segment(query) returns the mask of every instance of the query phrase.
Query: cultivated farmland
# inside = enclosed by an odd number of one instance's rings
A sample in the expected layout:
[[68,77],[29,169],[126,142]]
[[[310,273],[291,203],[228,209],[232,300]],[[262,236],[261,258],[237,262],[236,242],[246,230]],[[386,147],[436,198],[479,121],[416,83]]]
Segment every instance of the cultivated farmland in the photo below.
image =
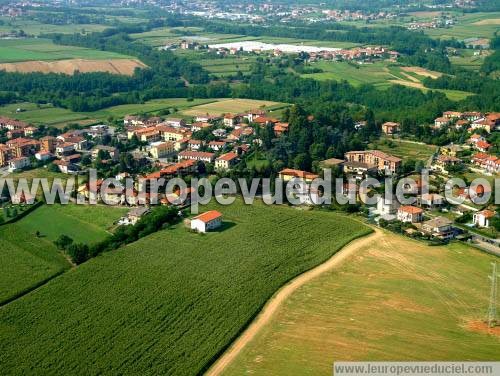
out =
[[49,239],[41,237],[37,238],[33,232],[29,232],[24,228],[16,223],[0,226],[0,305],[30,289],[42,282],[62,272],[70,266],[63,256],[56,248]]
[[281,108],[286,106],[286,104],[276,102],[260,100],[244,99],[224,99],[212,103],[196,106],[190,109],[183,111],[183,114],[187,116],[206,115],[206,114],[219,115],[226,113],[239,113],[254,109],[265,108],[271,111],[275,109]]
[[34,39],[26,38],[28,39],[0,40],[0,63],[4,63],[41,60],[44,61],[50,61],[66,59],[90,59],[94,60],[107,59],[119,59],[123,58],[128,59],[132,57],[106,51],[101,51],[72,46],[55,45],[51,40],[41,38],[39,39]]
[[500,338],[486,331],[482,322],[488,308],[490,262],[494,258],[460,243],[442,247],[433,247],[386,232],[378,242],[361,247],[349,261],[299,288],[278,310],[271,321],[243,350],[222,375],[254,374],[259,375],[331,375],[333,362],[337,360],[349,361],[412,360],[500,360]]
[[350,240],[371,230],[348,217],[332,213],[300,210],[284,207],[267,207],[259,203],[246,207],[240,201],[230,206],[211,205],[224,213],[224,225],[219,231],[203,235],[191,233],[181,224],[147,237],[122,249],[98,257],[55,279],[35,292],[3,308],[0,312],[0,366],[4,373],[24,373],[36,367],[38,372],[75,373],[176,374],[200,374],[252,319],[270,296],[289,279],[324,261]]
[[17,225],[28,233],[35,233],[40,230],[41,235],[50,241],[54,241],[61,235],[67,235],[74,239],[75,242],[92,243],[99,242],[109,235],[108,231],[112,228],[115,222],[129,210],[127,208],[101,205],[81,205],[70,204],[66,205],[45,205],[37,209],[19,221]]
[[0,64],[0,70],[4,70],[8,72],[31,73],[31,72],[50,73],[61,73],[69,75],[73,75],[77,71],[81,73],[98,72],[105,72],[122,75],[133,75],[136,68],[144,69],[146,66],[138,60],[134,59],[112,59],[100,60],[78,59],[68,59],[70,60],[48,61],[29,61],[10,63],[6,63]]

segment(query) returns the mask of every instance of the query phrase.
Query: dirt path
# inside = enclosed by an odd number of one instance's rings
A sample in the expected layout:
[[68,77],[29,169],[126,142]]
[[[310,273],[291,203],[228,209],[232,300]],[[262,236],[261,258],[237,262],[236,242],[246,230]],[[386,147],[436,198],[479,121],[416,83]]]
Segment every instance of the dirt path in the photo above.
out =
[[383,232],[375,228],[375,232],[367,236],[353,241],[339,251],[324,263],[300,275],[284,286],[269,300],[256,318],[244,332],[214,364],[207,372],[205,376],[213,376],[220,375],[237,356],[241,351],[272,318],[278,309],[291,294],[303,285],[322,274],[338,266],[364,246],[377,241],[383,238]]

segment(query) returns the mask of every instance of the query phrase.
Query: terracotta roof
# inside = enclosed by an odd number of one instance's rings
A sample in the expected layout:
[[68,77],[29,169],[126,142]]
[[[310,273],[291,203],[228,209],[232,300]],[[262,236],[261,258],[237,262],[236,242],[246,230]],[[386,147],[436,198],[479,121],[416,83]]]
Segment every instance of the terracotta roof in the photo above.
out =
[[411,214],[419,214],[423,213],[423,209],[414,206],[408,205],[404,205],[399,208],[399,211],[405,212]]
[[487,149],[492,145],[488,143],[489,142],[483,141],[478,141],[476,144],[478,148],[485,149]]
[[497,214],[494,211],[487,209],[481,211],[476,213],[477,214],[483,215],[486,218],[491,218],[495,216]]
[[224,154],[220,156],[217,158],[218,160],[231,161],[237,158],[238,158],[238,156],[237,154],[233,152],[229,152],[229,153]]
[[193,220],[199,220],[205,223],[207,223],[216,219],[222,217],[222,213],[219,212],[215,210],[213,210],[201,214],[193,218]]
[[319,175],[310,172],[299,170],[294,169],[290,169],[286,168],[279,172],[280,175],[284,175],[307,179],[315,179],[319,177]]

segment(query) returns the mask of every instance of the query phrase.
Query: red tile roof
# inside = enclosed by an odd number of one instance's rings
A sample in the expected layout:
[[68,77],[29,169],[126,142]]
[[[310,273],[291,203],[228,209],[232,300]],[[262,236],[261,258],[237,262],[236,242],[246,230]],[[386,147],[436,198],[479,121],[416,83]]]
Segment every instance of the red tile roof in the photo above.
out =
[[423,213],[423,209],[409,205],[404,205],[406,206],[401,206],[399,209],[400,211],[405,212],[411,214],[419,214]]
[[216,219],[222,217],[222,213],[219,212],[215,210],[213,210],[201,214],[193,218],[193,220],[199,220],[205,223],[207,223]]

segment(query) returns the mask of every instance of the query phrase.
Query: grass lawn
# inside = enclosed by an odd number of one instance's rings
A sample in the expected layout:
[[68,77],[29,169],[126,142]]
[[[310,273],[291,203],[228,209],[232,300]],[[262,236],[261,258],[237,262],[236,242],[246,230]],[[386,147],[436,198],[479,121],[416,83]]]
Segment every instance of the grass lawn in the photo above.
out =
[[47,61],[77,58],[88,59],[105,59],[130,58],[132,57],[111,52],[95,50],[72,46],[67,46],[57,45],[47,39],[29,39],[0,40],[0,63],[15,62],[38,60],[42,60]]
[[216,102],[208,103],[210,104],[199,105],[181,112],[187,116],[193,116],[209,114],[218,115],[226,113],[240,113],[249,110],[262,108],[271,109],[277,109],[286,106],[285,104],[277,102],[247,99],[223,99]]
[[242,351],[223,375],[331,375],[333,361],[379,361],[454,360],[458,359],[500,361],[500,339],[480,329],[488,307],[490,262],[495,258],[462,244],[454,244],[444,247],[430,247],[425,244],[387,233],[382,241],[361,248],[356,255],[339,267],[326,273],[298,289],[278,310],[271,321]]
[[369,145],[370,148],[380,150],[403,159],[412,159],[426,161],[436,152],[438,146],[423,144],[419,144],[409,141],[397,139],[393,139],[386,137],[382,137],[380,140]]
[[43,238],[36,238],[32,232],[28,232],[25,228],[16,223],[0,226],[0,305],[6,301],[15,297],[32,288],[43,281],[48,279],[62,272],[70,266],[64,257],[56,248],[49,239]]
[[61,235],[66,235],[72,238],[78,243],[95,243],[99,241],[104,240],[109,233],[108,231],[118,219],[126,213],[129,209],[122,207],[118,207],[99,205],[81,205],[70,204],[66,205],[45,205],[37,209],[19,221],[17,225],[29,233],[34,234],[39,230],[41,235],[50,241],[54,241]]
[[239,201],[231,206],[210,205],[224,214],[224,226],[218,231],[204,235],[189,232],[182,224],[159,232],[114,252],[107,253],[80,266],[76,270],[66,273],[29,295],[4,307],[0,312],[0,366],[4,373],[24,373],[36,366],[38,372],[76,373],[169,374],[200,374],[256,314],[277,289],[293,277],[326,260],[348,241],[369,231],[368,227],[345,216],[333,213],[299,210],[286,207],[268,207],[258,202],[248,207]]

